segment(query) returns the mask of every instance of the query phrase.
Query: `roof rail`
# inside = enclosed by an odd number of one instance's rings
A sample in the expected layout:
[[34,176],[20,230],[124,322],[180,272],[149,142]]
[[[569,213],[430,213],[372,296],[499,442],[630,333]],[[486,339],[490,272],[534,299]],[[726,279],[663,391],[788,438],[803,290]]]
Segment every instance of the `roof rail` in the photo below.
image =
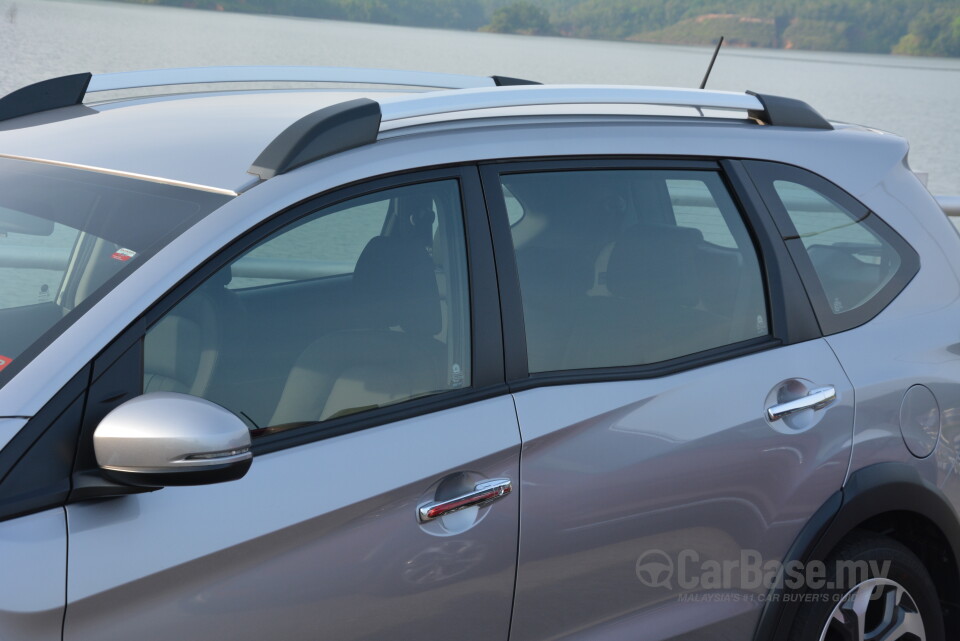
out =
[[533,81],[511,77],[495,75],[491,77],[496,86],[534,85],[541,85],[542,83],[535,81]]
[[471,89],[433,92],[378,102],[367,99],[353,100],[321,109],[306,116],[283,131],[261,154],[248,171],[265,180],[312,161],[376,141],[383,123],[411,118],[506,107],[587,104],[636,104],[690,107],[723,110],[745,111],[752,118],[769,125],[823,129],[832,129],[831,125],[803,101],[761,94],[627,86],[558,86],[503,86],[497,89]]
[[45,80],[16,90],[0,99],[0,121],[57,108],[81,104],[92,75],[88,72]]
[[332,105],[311,113],[295,122],[277,136],[260,154],[248,171],[266,180],[307,163],[330,155],[376,141],[381,121],[380,105],[376,101],[360,98]]
[[456,89],[490,87],[506,85],[538,84],[532,81],[500,76],[474,76],[454,74],[396,70],[295,66],[229,66],[197,68],[160,69],[102,74],[83,73],[45,80],[17,90],[0,99],[0,121],[52,109],[81,104],[87,94],[100,92],[163,86],[214,83],[248,82],[305,82],[363,84]]
[[950,217],[960,217],[960,196],[936,196],[935,198],[946,215]]
[[383,120],[388,121],[466,111],[507,107],[588,104],[635,104],[696,107],[739,111],[762,110],[764,106],[758,98],[743,93],[635,86],[571,85],[546,85],[542,86],[506,86],[494,91],[482,89],[470,89],[454,92],[444,91],[381,101]]
[[456,89],[487,87],[495,86],[495,79],[490,77],[440,73],[378,69],[298,66],[227,66],[215,67],[160,69],[100,74],[93,76],[87,91],[93,92],[188,84],[246,82],[306,82],[392,85]]
[[831,125],[808,104],[798,100],[750,92],[744,93],[636,86],[565,85],[521,86],[504,87],[497,90],[471,89],[455,92],[444,91],[381,101],[383,122],[466,111],[508,107],[586,104],[634,104],[691,107],[702,109],[745,111],[749,116],[769,125],[810,128],[832,129]]
[[800,100],[747,91],[747,94],[754,96],[762,103],[762,110],[753,110],[749,111],[749,116],[770,125],[823,129],[833,129],[832,125],[807,103]]

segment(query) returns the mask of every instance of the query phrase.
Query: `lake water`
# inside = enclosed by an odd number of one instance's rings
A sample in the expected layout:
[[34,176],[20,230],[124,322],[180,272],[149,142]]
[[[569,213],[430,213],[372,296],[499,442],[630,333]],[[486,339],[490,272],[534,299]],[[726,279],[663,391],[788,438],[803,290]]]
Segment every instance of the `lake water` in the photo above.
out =
[[[397,68],[486,75],[496,74],[528,78],[550,83],[587,83],[698,86],[712,51],[708,48],[488,34],[215,12],[91,1],[0,0],[0,95],[44,78],[85,71],[105,72],[164,67],[228,65],[311,65]],[[830,119],[861,123],[900,134],[911,141],[910,162],[915,171],[929,173],[929,189],[936,194],[960,194],[960,131],[955,113],[960,102],[960,59],[914,58],[875,55],[724,48],[713,71],[709,88],[737,91],[750,90],[805,99]]]

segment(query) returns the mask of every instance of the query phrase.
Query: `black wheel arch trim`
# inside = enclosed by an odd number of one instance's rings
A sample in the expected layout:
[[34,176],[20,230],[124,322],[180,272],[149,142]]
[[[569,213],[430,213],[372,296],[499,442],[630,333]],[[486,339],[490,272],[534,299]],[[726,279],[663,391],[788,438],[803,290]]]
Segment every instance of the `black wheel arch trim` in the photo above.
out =
[[[940,530],[951,549],[955,561],[960,558],[960,523],[957,513],[941,490],[922,477],[916,468],[898,461],[874,464],[856,471],[849,478],[842,489],[830,496],[812,516],[796,538],[783,561],[807,561],[826,558],[841,541],[859,526],[874,517],[893,512],[909,512],[925,518]],[[792,622],[802,603],[797,600],[785,600],[779,596],[785,589],[775,587],[767,594],[763,611],[754,636],[754,641],[786,641]],[[954,573],[960,571],[955,562]]]

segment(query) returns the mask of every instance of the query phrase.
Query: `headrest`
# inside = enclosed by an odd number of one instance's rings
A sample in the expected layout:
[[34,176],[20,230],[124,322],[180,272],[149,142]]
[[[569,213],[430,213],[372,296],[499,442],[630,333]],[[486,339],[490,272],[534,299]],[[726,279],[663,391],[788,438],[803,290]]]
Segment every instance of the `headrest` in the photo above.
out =
[[364,328],[381,329],[398,326],[408,333],[431,336],[439,333],[442,327],[440,299],[433,261],[424,247],[410,237],[393,237],[377,236],[370,240],[359,257],[353,276],[354,291],[360,315],[358,320]]
[[647,304],[675,304],[693,306],[699,303],[700,286],[696,266],[697,246],[704,239],[699,229],[666,225],[644,225],[633,226],[624,231],[612,250],[607,268],[606,282],[609,290],[614,296],[642,301]]
[[389,232],[389,236],[413,236],[425,247],[429,246],[433,239],[433,225],[436,219],[436,215],[434,211],[435,187],[429,184],[405,187],[401,195],[395,199],[397,212]]
[[224,267],[218,270],[205,282],[204,286],[214,290],[220,290],[227,287],[232,280],[232,264]]
[[545,224],[536,241],[542,245],[554,245],[560,247],[569,247],[584,239],[603,237],[614,228],[618,228],[625,212],[627,182],[624,171],[563,171],[506,175],[502,177],[503,184],[521,204],[525,215],[545,218]]
[[149,373],[182,382],[191,381],[195,376],[199,363],[202,346],[202,331],[198,322],[181,314],[179,307],[176,312],[169,314],[152,327],[147,341]]

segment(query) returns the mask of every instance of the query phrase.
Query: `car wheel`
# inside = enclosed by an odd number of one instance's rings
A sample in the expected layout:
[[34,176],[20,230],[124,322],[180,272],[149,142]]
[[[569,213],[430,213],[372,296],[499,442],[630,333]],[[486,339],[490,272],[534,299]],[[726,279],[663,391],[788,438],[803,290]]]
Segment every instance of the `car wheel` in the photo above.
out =
[[944,641],[944,624],[935,585],[923,563],[905,546],[887,537],[869,533],[857,533],[837,548],[826,561],[826,582],[821,590],[810,589],[804,596],[790,635],[790,641]]

